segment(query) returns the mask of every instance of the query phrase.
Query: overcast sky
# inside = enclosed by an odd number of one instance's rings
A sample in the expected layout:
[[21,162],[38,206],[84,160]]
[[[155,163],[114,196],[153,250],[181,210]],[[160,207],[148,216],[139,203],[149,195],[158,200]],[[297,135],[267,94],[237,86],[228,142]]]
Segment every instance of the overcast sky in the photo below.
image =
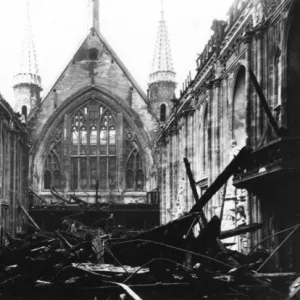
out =
[[[91,22],[88,5],[91,0],[31,0],[31,20],[42,82],[44,90],[43,95],[49,90],[72,57],[88,33]],[[157,30],[160,17],[160,0],[100,0],[100,30],[144,91],[147,89],[147,82],[153,57]],[[212,33],[210,29],[213,18],[226,20],[226,14],[233,0],[164,0],[165,16],[167,23],[174,67],[177,74],[178,90],[190,71],[195,72],[197,54],[201,52]],[[0,0],[0,92],[13,106],[14,100],[12,89],[12,77],[20,68],[21,45],[24,34],[24,26],[26,22],[26,0]]]

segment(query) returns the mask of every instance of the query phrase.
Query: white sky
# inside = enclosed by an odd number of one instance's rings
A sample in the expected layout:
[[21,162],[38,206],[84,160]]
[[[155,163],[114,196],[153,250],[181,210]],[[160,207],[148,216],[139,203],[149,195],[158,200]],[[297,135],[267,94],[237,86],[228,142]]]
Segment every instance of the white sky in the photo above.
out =
[[[46,94],[72,57],[88,33],[90,21],[88,10],[88,4],[90,0],[31,0],[31,20],[44,92],[42,96]],[[157,30],[160,17],[160,0],[100,0],[100,30],[144,91],[147,89],[147,82],[153,57]],[[177,74],[178,91],[181,87],[190,70],[194,73],[196,66],[195,60],[205,45],[211,35],[210,27],[214,18],[226,20],[226,14],[233,0],[164,0],[165,16],[168,28],[174,67]],[[0,92],[13,106],[14,98],[12,88],[12,77],[20,68],[21,47],[24,34],[24,27],[26,23],[26,0],[0,0]]]

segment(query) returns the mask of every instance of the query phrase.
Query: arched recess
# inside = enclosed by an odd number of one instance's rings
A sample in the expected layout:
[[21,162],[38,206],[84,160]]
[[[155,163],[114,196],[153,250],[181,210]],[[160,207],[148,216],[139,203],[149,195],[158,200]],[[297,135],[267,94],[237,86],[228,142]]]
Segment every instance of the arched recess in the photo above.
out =
[[[290,13],[287,22],[287,29],[285,33],[286,35],[284,40],[285,42],[284,54],[284,58],[286,65],[284,66],[285,76],[283,76],[283,83],[282,81],[283,89],[283,102],[284,102],[287,114],[286,115],[286,124],[290,135],[296,136],[300,136],[300,21],[299,17],[300,11],[300,1],[294,1],[290,9]],[[285,82],[286,84],[286,90],[285,87]],[[284,83],[284,79],[286,80]]]
[[245,82],[245,76],[246,70],[244,66],[240,66],[237,73],[233,90],[232,111],[232,140],[235,140],[238,147],[242,147],[245,146],[247,134],[246,136],[246,105]]
[[167,112],[166,103],[165,105],[164,103],[160,105],[160,121],[164,122],[165,120],[166,122],[166,110]]
[[[61,128],[66,140],[63,144],[67,143],[69,145],[67,151],[74,159],[69,162],[69,172],[66,176],[66,170],[62,170],[62,177],[66,179],[69,183],[68,190],[74,190],[95,191],[96,180],[102,181],[99,175],[102,162],[102,169],[106,168],[105,178],[106,182],[99,189],[116,191],[125,188],[126,177],[121,176],[125,173],[126,164],[126,157],[122,158],[118,157],[121,148],[116,146],[120,144],[120,140],[122,135],[125,149],[125,133],[120,128],[125,128],[125,122],[127,125],[126,129],[134,133],[134,138],[142,161],[144,177],[142,181],[135,179],[135,186],[138,191],[142,185],[145,192],[148,167],[152,164],[153,161],[150,150],[150,141],[148,135],[143,126],[141,126],[142,122],[136,112],[123,101],[111,98],[97,90],[89,90],[82,93],[78,98],[73,97],[65,101],[63,105],[57,109],[56,114],[50,117],[39,136],[43,136],[34,147],[32,165],[36,168],[34,171],[41,180],[38,181],[39,185],[34,187],[40,190],[44,190],[44,182],[43,178],[48,179],[43,176],[45,156],[50,150],[49,146],[57,128]],[[117,164],[121,159],[123,162],[123,173],[117,177],[113,174],[119,172]],[[93,110],[91,103],[95,103],[98,111]],[[58,179],[58,174],[54,174],[53,180]],[[140,171],[135,178],[141,178]],[[66,160],[66,156],[62,158],[63,164]],[[86,169],[84,174],[81,170]],[[67,128],[62,128],[67,125]]]

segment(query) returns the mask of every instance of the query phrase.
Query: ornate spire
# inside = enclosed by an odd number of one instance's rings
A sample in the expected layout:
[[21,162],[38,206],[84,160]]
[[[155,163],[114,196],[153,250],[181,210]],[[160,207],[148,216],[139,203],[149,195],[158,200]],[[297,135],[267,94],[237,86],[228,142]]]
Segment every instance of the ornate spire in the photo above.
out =
[[30,3],[28,0],[26,4],[27,6],[27,23],[25,29],[25,33],[22,48],[20,73],[29,73],[38,75],[38,65],[35,47],[35,42],[33,37],[32,30],[30,15]]
[[26,4],[27,6],[27,20],[25,28],[25,33],[23,42],[22,47],[21,60],[20,69],[14,78],[14,84],[16,85],[22,83],[32,83],[41,86],[41,80],[39,74],[38,64],[35,47],[35,42],[33,37],[30,16],[30,4],[28,0]]
[[168,81],[175,82],[176,76],[173,65],[170,46],[167,28],[166,22],[164,18],[164,11],[163,0],[161,0],[161,19],[159,23],[159,27],[158,29],[155,49],[151,73],[149,77],[149,84],[159,81]]
[[[14,83],[13,85],[17,99],[16,108],[19,112],[21,106],[26,105],[28,109],[32,109],[36,105],[39,100],[39,93],[42,89],[41,86],[41,78],[39,75],[38,63],[37,58],[35,47],[35,42],[33,37],[32,30],[30,15],[30,4],[29,0],[26,2],[27,8],[27,17],[25,29],[25,33],[22,45],[21,60],[20,68],[18,73],[14,77]],[[21,95],[18,88],[23,86],[31,87],[30,88],[32,96],[29,97]],[[36,94],[37,95],[33,96],[33,90],[36,90]]]

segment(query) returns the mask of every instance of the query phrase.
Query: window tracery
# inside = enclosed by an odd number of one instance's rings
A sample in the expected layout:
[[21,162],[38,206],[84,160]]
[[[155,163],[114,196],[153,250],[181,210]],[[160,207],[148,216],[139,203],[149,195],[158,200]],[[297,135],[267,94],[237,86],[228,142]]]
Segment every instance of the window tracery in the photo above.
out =
[[45,162],[44,175],[44,189],[49,189],[53,186],[54,188],[59,189],[62,187],[61,182],[61,176],[60,157],[59,159],[60,153],[60,148],[61,144],[59,142],[55,147],[54,146],[48,155]]
[[[44,164],[44,189],[48,189],[52,186],[59,189],[68,184],[66,183],[62,184],[62,178],[61,174],[65,172],[70,181],[68,185],[72,191],[92,191],[96,189],[98,180],[98,187],[100,191],[112,191],[123,187],[133,191],[137,190],[142,191],[144,188],[144,173],[138,145],[132,141],[132,133],[129,138],[125,133],[123,138],[122,132],[129,132],[130,127],[126,121],[117,123],[117,114],[109,108],[97,101],[91,100],[90,102],[77,108],[68,118],[67,140],[68,150],[64,152],[63,161],[69,161],[67,170],[63,170],[65,165],[60,160],[60,154],[54,149],[50,150]],[[123,175],[118,172],[119,168],[124,170]],[[119,147],[124,147],[124,150],[116,152]],[[124,186],[119,186],[118,182],[122,183],[124,177]],[[119,152],[120,157],[116,157]]]
[[144,188],[144,173],[142,168],[142,164],[139,152],[136,146],[128,141],[126,141],[126,149],[128,160],[127,158],[126,171],[126,189],[131,190],[143,190]]

